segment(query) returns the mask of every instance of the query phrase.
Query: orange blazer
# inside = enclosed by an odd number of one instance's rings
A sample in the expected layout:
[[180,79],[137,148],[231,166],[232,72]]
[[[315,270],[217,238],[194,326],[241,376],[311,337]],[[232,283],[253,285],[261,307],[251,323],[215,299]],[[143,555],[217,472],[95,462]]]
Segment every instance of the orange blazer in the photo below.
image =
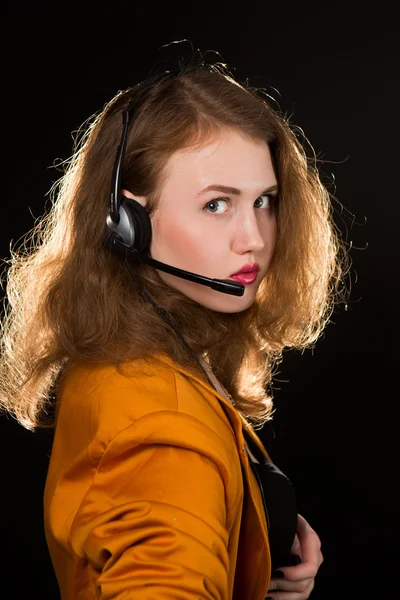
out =
[[[44,522],[46,539],[63,600],[199,600],[265,600],[271,575],[271,566],[267,527],[260,490],[250,466],[242,431],[243,419],[228,400],[202,379],[194,376],[163,354],[150,363],[137,360],[124,364],[123,373],[111,366],[83,364],[68,367],[61,377],[57,392],[57,422],[44,493]],[[264,455],[269,456],[252,428],[251,433]]]

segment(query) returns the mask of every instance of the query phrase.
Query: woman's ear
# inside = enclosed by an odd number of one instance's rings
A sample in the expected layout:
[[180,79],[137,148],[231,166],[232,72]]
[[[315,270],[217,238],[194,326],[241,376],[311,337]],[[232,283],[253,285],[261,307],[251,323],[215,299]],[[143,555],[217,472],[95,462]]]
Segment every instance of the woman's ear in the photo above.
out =
[[142,196],[137,196],[132,194],[132,193],[125,189],[122,189],[121,191],[121,195],[137,201],[138,202],[144,207],[146,206],[147,201],[146,197]]

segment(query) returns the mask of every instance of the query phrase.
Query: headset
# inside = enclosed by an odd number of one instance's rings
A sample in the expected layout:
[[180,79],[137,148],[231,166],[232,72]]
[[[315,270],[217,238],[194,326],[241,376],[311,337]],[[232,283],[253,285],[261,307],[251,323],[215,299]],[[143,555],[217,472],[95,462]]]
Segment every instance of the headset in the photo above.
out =
[[122,176],[122,166],[125,153],[129,125],[132,120],[131,115],[145,96],[147,91],[156,83],[164,79],[175,75],[177,71],[165,71],[150,77],[140,84],[122,115],[123,125],[121,139],[117,151],[112,177],[109,210],[106,220],[108,231],[106,246],[112,251],[124,257],[137,260],[170,274],[199,284],[208,286],[216,291],[242,297],[246,288],[243,284],[229,280],[212,279],[201,275],[171,266],[150,257],[150,246],[152,235],[151,221],[147,210],[138,202],[121,194]]

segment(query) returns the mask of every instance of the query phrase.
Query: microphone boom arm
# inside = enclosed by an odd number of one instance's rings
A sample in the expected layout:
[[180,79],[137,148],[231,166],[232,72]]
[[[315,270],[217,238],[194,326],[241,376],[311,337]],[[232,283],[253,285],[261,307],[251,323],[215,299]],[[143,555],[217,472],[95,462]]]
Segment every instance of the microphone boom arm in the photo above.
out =
[[120,254],[136,259],[169,274],[197,283],[208,286],[214,290],[232,295],[243,296],[246,287],[241,283],[228,280],[213,279],[174,267],[158,261],[143,253],[127,245],[114,234],[110,239],[112,248]]

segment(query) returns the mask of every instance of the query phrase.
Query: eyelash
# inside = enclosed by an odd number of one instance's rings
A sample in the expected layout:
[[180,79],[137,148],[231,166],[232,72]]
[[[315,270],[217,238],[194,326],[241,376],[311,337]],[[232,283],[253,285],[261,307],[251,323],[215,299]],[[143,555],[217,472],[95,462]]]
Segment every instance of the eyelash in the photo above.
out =
[[[278,201],[278,195],[274,194],[262,194],[262,195],[257,198],[257,199],[266,197],[269,198],[269,209],[273,209],[276,205]],[[225,213],[217,213],[208,211],[208,209],[209,205],[217,202],[224,201],[228,203],[230,203],[231,202],[229,198],[218,198],[208,202],[203,208],[203,211],[208,212],[214,215],[223,214]],[[262,207],[257,207],[260,208],[264,208]]]

